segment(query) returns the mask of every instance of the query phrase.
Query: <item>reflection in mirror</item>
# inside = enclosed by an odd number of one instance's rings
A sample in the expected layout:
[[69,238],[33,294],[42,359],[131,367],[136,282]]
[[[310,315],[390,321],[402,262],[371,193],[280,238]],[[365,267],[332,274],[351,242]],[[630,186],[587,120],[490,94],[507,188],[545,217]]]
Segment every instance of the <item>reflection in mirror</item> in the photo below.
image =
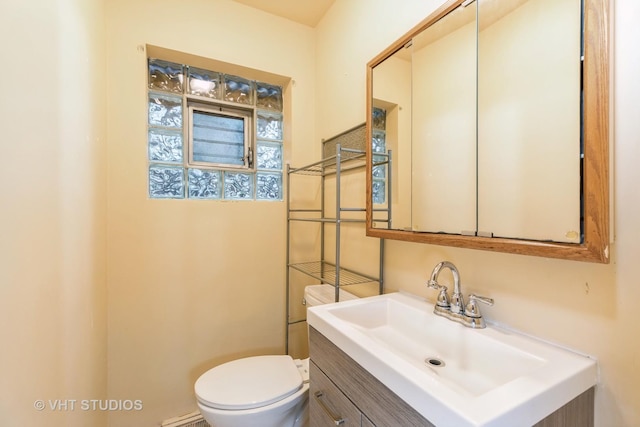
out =
[[478,231],[495,236],[547,241],[580,243],[580,202],[581,131],[580,127],[581,85],[581,21],[580,0],[478,0],[480,9],[478,15],[479,38],[478,43]]
[[464,7],[460,7],[414,37],[412,47],[412,160],[411,169],[412,211],[411,224],[413,230],[459,234],[475,234],[476,226],[476,15],[476,2]]
[[[396,229],[411,229],[411,107],[412,103],[411,86],[411,48],[409,43],[389,57],[372,72],[375,83],[373,95],[373,105],[375,116],[379,118],[373,126],[372,141],[373,159],[374,163],[382,163],[385,159],[380,154],[386,150],[392,153],[391,167],[381,165],[373,167],[373,185],[374,227]],[[391,198],[391,207],[392,217],[388,219],[385,210]]]

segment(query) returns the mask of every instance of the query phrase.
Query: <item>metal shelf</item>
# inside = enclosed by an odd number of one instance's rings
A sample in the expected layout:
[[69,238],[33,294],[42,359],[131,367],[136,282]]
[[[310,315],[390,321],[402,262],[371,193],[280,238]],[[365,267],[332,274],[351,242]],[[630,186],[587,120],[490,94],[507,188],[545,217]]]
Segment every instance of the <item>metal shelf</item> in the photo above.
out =
[[[382,294],[384,289],[383,275],[384,239],[379,239],[379,266],[378,277],[373,277],[341,266],[341,225],[348,223],[366,223],[365,215],[355,215],[358,213],[362,214],[367,210],[363,207],[343,207],[341,197],[341,177],[344,172],[360,170],[364,172],[366,168],[366,131],[364,123],[323,142],[323,159],[302,167],[292,167],[288,164],[286,169],[287,211],[287,255],[286,288],[287,326],[285,344],[287,353],[289,353],[289,326],[302,322],[297,313],[295,318],[292,317],[291,302],[292,295],[291,272],[296,271],[313,278],[321,283],[333,286],[335,291],[335,301],[339,300],[341,287],[364,284],[368,286],[377,285],[375,292]],[[319,243],[320,248],[319,261],[292,263],[290,258],[291,242],[291,226],[292,222],[312,222],[319,223],[320,234]],[[319,205],[300,209],[291,207],[291,193],[292,177],[298,175],[308,175],[320,177],[320,190]],[[332,233],[335,237],[335,258],[331,262],[325,261],[325,233]],[[335,189],[335,205],[329,213],[325,203],[325,181]],[[345,212],[350,212],[349,218],[342,217]],[[333,174],[335,179],[325,179]],[[361,289],[357,287],[354,292]]]
[[365,151],[356,149],[340,148],[340,160],[337,155],[333,155],[317,162],[312,163],[305,166],[294,168],[289,168],[287,174],[295,174],[319,176],[335,175],[339,166],[341,173],[366,167],[366,155]]
[[368,276],[343,267],[337,269],[335,264],[325,261],[314,261],[301,263],[289,264],[290,267],[321,281],[323,283],[341,287],[346,286],[380,281],[379,279]]
[[347,219],[343,218],[339,219],[333,218],[298,218],[288,217],[289,221],[315,222],[324,223],[336,223],[339,221],[342,223],[365,223],[366,219]]

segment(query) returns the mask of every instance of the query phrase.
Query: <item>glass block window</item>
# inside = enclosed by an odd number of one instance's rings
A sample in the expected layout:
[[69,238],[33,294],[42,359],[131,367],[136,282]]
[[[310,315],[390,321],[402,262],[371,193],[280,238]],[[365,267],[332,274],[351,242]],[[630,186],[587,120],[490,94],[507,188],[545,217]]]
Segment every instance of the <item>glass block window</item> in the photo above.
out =
[[373,126],[373,129],[384,131],[386,130],[386,111],[383,109],[374,107],[373,110],[372,114],[373,118],[372,122]]
[[282,140],[282,114],[276,114],[259,111],[258,114],[257,130],[259,139],[278,140]]
[[257,186],[257,191],[256,198],[264,200],[279,200],[283,198],[282,179],[282,173],[270,173],[258,172],[256,176]]
[[256,198],[259,200],[283,200],[283,195],[282,184],[283,180],[282,176],[283,160],[283,117],[281,113],[277,113],[264,110],[258,110],[257,115],[257,161],[256,188]]
[[174,163],[182,163],[183,157],[183,144],[182,133],[181,131],[162,129],[163,128],[149,127],[148,139],[149,159],[151,161]]
[[228,199],[253,199],[253,177],[249,174],[243,173],[225,172],[224,196]]
[[374,204],[384,204],[386,201],[386,194],[387,164],[378,164],[386,161],[388,157],[380,155],[376,155],[376,153],[386,153],[386,110],[374,107],[372,114],[373,118],[372,144],[373,161],[372,176],[372,198]]
[[372,187],[372,196],[374,204],[384,204],[386,197],[385,198],[386,192],[386,181],[382,180],[374,180]]
[[282,170],[283,166],[282,153],[282,143],[276,143],[263,141],[259,141],[257,147],[257,165],[258,169],[275,170]]
[[222,194],[222,183],[221,172],[217,170],[212,170],[189,168],[188,171],[188,197],[195,199],[220,199]]
[[249,80],[240,77],[229,75],[224,75],[224,100],[227,101],[242,104],[247,104],[252,105],[254,97],[254,84]]
[[149,165],[148,174],[148,193],[151,198],[166,199],[222,200],[283,200],[283,91],[281,86],[249,79],[244,77],[163,60],[150,58],[148,62],[148,117],[147,152]]
[[189,82],[188,93],[194,95],[203,96],[215,99],[220,99],[221,83],[221,77],[220,73],[189,67],[188,71],[189,75]]
[[269,110],[278,111],[282,111],[283,100],[282,99],[282,88],[278,86],[275,86],[262,83],[256,83],[256,91],[257,99],[256,104],[258,108]]
[[177,64],[165,61],[153,59],[150,59],[148,68],[149,74],[149,88],[157,90],[179,93],[183,93],[183,72],[184,68],[182,64]]
[[184,198],[184,169],[176,167],[167,167],[152,165],[149,169],[149,193],[152,198]]
[[165,127],[177,129],[182,129],[182,98],[175,96],[167,96],[155,93],[149,93],[148,111],[149,115],[149,125],[155,127]]

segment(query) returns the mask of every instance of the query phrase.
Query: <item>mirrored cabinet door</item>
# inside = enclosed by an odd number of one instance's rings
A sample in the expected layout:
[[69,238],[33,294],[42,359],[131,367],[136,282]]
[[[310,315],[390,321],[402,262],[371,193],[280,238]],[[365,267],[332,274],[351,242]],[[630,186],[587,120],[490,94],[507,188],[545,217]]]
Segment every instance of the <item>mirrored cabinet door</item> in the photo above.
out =
[[476,16],[476,2],[464,7],[460,7],[414,37],[412,41],[412,181],[412,230],[460,234],[474,234],[476,227],[476,64],[477,57]]
[[478,230],[482,235],[559,242],[580,243],[581,233],[580,217],[581,169],[581,0],[476,0],[479,6],[478,21],[479,36],[478,43]]

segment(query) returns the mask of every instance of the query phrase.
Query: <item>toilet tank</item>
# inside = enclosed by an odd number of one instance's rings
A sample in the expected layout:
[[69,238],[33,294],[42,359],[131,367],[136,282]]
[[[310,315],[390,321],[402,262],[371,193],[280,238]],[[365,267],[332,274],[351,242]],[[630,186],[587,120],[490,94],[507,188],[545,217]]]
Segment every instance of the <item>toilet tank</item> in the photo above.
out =
[[[335,302],[335,290],[334,286],[326,284],[322,284],[320,285],[310,285],[305,287],[304,296],[304,304],[308,307],[331,303]],[[358,297],[340,288],[339,295],[339,300],[342,301],[357,299]]]
[[[288,324],[288,330],[287,353],[295,359],[305,359],[309,357],[308,350],[308,326],[306,322],[295,322]],[[335,302],[335,290],[334,286],[326,284],[309,285],[304,288],[304,295],[302,299],[295,302],[296,309],[301,308],[304,310],[309,307]],[[355,299],[357,296],[340,288],[340,301]],[[296,306],[302,302],[302,307]]]

